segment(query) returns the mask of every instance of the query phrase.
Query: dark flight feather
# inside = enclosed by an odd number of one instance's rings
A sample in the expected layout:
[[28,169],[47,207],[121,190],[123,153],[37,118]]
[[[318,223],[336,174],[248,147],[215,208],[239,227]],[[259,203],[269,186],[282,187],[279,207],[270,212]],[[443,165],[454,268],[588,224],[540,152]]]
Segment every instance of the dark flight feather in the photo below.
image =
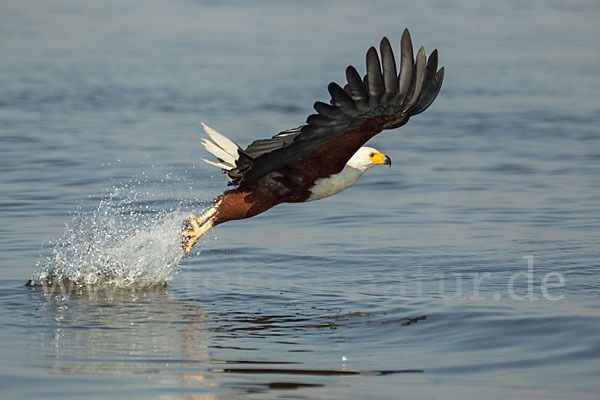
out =
[[384,92],[384,97],[380,100],[385,103],[392,99],[397,93],[398,80],[396,67],[396,63],[390,43],[388,39],[384,37],[380,44],[380,49],[383,71],[383,78],[385,91]]
[[411,111],[415,114],[419,114],[428,108],[433,102],[437,96],[441,88],[443,80],[444,74],[444,67],[442,67],[436,74],[429,85],[425,92],[421,96],[418,101],[413,107]]
[[421,47],[417,54],[415,65],[415,74],[412,87],[409,95],[405,100],[404,108],[408,110],[416,102],[420,95],[425,80],[426,72],[426,58],[423,46]]
[[355,108],[354,101],[348,95],[337,83],[333,82],[328,85],[328,90],[331,96],[331,104],[336,107],[340,108],[344,113],[349,113],[354,114]]
[[319,101],[314,104],[314,109],[321,115],[325,117],[335,119],[342,118],[344,114],[343,111],[336,107]]
[[366,56],[367,72],[366,78],[367,76],[369,99],[369,107],[376,107],[379,103],[379,101],[384,92],[382,78],[381,67],[377,51],[373,46],[368,51]]
[[352,99],[355,103],[356,108],[361,111],[365,111],[369,110],[368,95],[362,80],[360,76],[354,67],[350,66],[346,68],[347,86],[349,93]]
[[396,103],[402,104],[408,93],[412,84],[413,78],[413,67],[414,61],[412,44],[410,35],[407,29],[405,30],[402,36],[401,43],[401,66],[398,78],[398,89]]

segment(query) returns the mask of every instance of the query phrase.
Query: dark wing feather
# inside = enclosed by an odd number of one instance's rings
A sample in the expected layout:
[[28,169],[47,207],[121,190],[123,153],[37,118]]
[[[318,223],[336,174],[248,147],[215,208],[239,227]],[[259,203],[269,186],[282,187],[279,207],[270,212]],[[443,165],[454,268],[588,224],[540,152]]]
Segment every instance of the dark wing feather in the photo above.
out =
[[341,118],[345,115],[339,108],[319,101],[314,104],[314,107],[318,114],[328,118],[335,119]]
[[394,97],[397,92],[398,80],[397,76],[396,63],[390,43],[387,38],[383,38],[380,44],[381,59],[383,66],[383,78],[385,91],[384,93],[384,97],[381,99],[382,103],[386,103]]
[[433,102],[437,96],[441,88],[444,75],[444,68],[442,67],[435,75],[431,80],[430,83],[425,91],[411,110],[412,113],[417,114],[421,113],[429,107]]
[[427,60],[423,47],[419,50],[414,61],[410,35],[406,29],[401,38],[400,69],[398,76],[392,48],[386,37],[380,43],[381,59],[373,46],[368,50],[366,58],[367,73],[362,80],[356,69],[350,66],[346,70],[347,85],[343,88],[333,82],[327,87],[331,96],[330,104],[316,102],[314,107],[318,114],[309,115],[306,125],[280,133],[269,139],[257,140],[240,153],[239,165],[227,172],[233,184],[243,186],[251,184],[267,174],[285,167],[301,172],[307,179],[315,179],[329,176],[340,171],[352,155],[373,136],[385,129],[391,129],[404,125],[410,117],[426,110],[435,99],[442,85],[444,69],[437,70],[438,54],[435,50]]
[[301,133],[301,127],[298,127],[281,132],[269,139],[261,139],[255,141],[245,149],[240,152],[242,156],[246,156],[251,159],[254,159],[262,155],[279,149],[291,145],[295,136]]
[[373,46],[368,51],[366,56],[367,74],[366,76],[368,84],[369,102],[369,106],[372,108],[376,107],[379,103],[384,91],[381,67],[377,51]]
[[415,74],[410,94],[405,100],[403,107],[409,109],[416,102],[420,95],[425,81],[426,73],[426,59],[425,52],[423,47],[421,47],[417,54],[415,66]]
[[362,80],[360,76],[354,67],[350,66],[346,68],[346,75],[348,83],[347,86],[350,95],[355,104],[355,107],[360,111],[366,111],[370,109],[368,101],[369,96],[366,90]]
[[412,83],[413,77],[413,67],[414,61],[412,43],[408,30],[405,30],[402,36],[401,43],[401,66],[400,73],[398,77],[398,87],[396,103],[402,104],[407,95]]
[[344,113],[352,114],[356,114],[357,112],[354,102],[350,96],[336,83],[333,82],[328,85],[328,90],[331,96],[331,104],[338,109]]

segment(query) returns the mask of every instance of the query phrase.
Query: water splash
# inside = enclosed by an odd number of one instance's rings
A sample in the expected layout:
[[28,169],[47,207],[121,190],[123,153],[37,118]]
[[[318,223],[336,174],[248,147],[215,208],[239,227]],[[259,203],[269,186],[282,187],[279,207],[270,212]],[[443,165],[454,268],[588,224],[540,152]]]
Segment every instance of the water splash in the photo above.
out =
[[[54,245],[51,255],[39,263],[29,284],[35,286],[40,286],[68,282],[76,287],[98,286],[107,285],[119,287],[133,287],[154,286],[165,283],[173,277],[184,254],[181,245],[181,223],[188,214],[179,210],[181,205],[177,200],[160,198],[153,194],[141,191],[131,183],[120,188],[115,188],[101,200],[98,206],[90,212],[85,212],[80,209],[75,213],[71,222],[67,224],[65,234]],[[168,208],[174,201],[177,206]],[[151,200],[139,200],[145,196]]]

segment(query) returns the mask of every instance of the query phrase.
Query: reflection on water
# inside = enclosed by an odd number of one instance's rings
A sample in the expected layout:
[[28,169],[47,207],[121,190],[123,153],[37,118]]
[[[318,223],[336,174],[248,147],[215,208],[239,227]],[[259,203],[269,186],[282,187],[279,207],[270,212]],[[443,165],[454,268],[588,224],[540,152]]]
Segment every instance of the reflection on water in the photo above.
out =
[[[159,381],[167,376],[179,380],[181,387],[189,390],[215,386],[251,393],[273,390],[325,387],[329,384],[327,380],[311,380],[312,377],[361,376],[368,377],[401,374],[423,373],[423,369],[407,369],[385,370],[348,368],[344,363],[340,369],[329,369],[299,361],[294,355],[298,350],[288,349],[289,359],[274,360],[261,358],[259,349],[220,345],[246,338],[276,338],[273,342],[280,346],[292,348],[301,343],[293,340],[300,331],[303,336],[325,330],[335,330],[347,324],[362,324],[370,315],[358,312],[341,315],[300,314],[290,315],[271,315],[234,311],[225,313],[200,299],[174,299],[164,285],[122,288],[105,286],[74,287],[69,291],[61,291],[35,286],[30,289],[31,300],[39,307],[36,312],[38,323],[45,328],[36,333],[37,339],[27,349],[29,358],[36,360],[32,366],[53,374],[71,374],[97,376],[155,376]],[[402,325],[414,324],[426,316],[406,319]],[[221,352],[238,355],[236,359],[218,358]],[[218,378],[220,374],[232,375],[227,379]],[[301,352],[318,351],[318,344],[313,350],[307,349]],[[238,358],[245,354],[249,358]]]
[[114,287],[88,288],[71,293],[68,297],[51,295],[37,287],[31,290],[31,296],[37,299],[40,306],[39,317],[47,320],[42,324],[47,328],[39,334],[39,342],[29,348],[30,352],[42,352],[31,356],[37,360],[35,367],[55,373],[97,376],[153,376],[153,387],[157,388],[168,381],[171,386],[174,380],[179,381],[178,386],[189,389],[203,386],[206,373],[210,369],[211,359],[209,350],[210,340],[208,323],[210,316],[207,311],[192,303],[173,300],[164,285],[150,287],[121,289]]

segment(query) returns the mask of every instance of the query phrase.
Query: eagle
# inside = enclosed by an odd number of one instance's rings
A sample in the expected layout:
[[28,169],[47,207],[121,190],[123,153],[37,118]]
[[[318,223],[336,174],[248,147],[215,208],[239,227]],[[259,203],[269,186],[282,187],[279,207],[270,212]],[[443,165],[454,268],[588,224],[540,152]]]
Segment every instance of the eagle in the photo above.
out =
[[197,241],[211,228],[228,221],[253,217],[281,203],[309,202],[329,197],[355,184],[365,171],[375,165],[391,165],[391,158],[371,147],[363,147],[371,138],[384,130],[398,128],[407,123],[409,118],[426,110],[439,94],[444,75],[444,67],[438,68],[438,55],[436,49],[427,57],[424,48],[420,48],[415,58],[410,33],[405,29],[401,38],[399,74],[390,42],[385,36],[381,41],[379,55],[375,47],[371,47],[366,53],[366,74],[362,78],[354,67],[348,66],[346,70],[346,83],[343,88],[335,83],[329,83],[328,90],[332,100],[328,103],[317,101],[314,105],[316,113],[308,116],[305,125],[280,132],[271,138],[256,140],[244,149],[223,135],[203,124],[203,128],[210,139],[203,139],[203,144],[207,151],[216,157],[216,161],[202,160],[223,170],[234,188],[226,191],[214,199],[210,208],[199,217],[192,215],[183,223],[182,246],[185,252],[189,252]]

